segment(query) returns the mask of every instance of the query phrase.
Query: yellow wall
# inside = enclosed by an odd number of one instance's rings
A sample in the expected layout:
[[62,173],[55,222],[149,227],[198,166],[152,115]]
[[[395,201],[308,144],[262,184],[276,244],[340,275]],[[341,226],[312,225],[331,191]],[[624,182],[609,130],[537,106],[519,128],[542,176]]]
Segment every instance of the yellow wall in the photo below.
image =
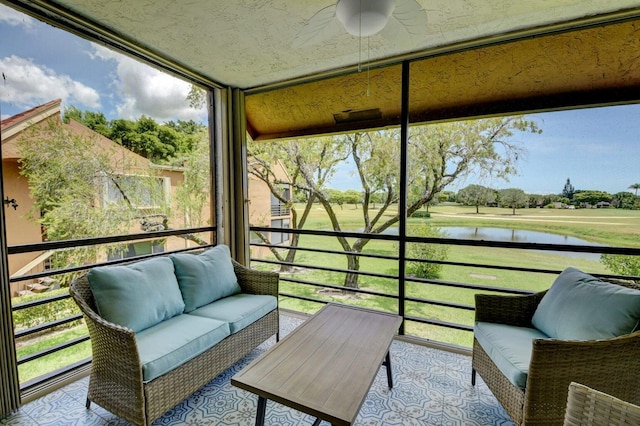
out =
[[[31,243],[41,242],[42,240],[40,225],[28,217],[30,209],[32,208],[33,202],[30,196],[28,184],[25,178],[19,175],[17,161],[3,161],[3,185],[5,197],[16,200],[18,207],[15,209],[9,205],[4,206],[6,218],[7,230],[7,242],[9,246]],[[9,272],[10,276],[41,254],[41,252],[35,253],[15,254],[9,256]],[[25,283],[20,282],[11,284],[11,290],[12,294],[23,289]],[[43,270],[41,265],[32,272]]]

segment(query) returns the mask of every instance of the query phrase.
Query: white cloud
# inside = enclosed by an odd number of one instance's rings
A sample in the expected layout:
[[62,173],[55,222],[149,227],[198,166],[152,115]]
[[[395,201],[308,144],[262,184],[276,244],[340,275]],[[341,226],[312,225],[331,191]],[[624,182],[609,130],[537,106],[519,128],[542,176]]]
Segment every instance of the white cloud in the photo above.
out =
[[98,58],[105,61],[114,60],[117,64],[114,85],[117,91],[117,95],[121,100],[117,105],[118,117],[137,120],[142,114],[151,117],[160,122],[176,119],[202,121],[206,118],[206,111],[202,109],[195,109],[190,107],[186,99],[190,89],[191,85],[186,82],[126,56],[117,53],[98,45],[94,45],[93,58]]
[[3,101],[11,103],[28,108],[56,99],[61,98],[65,104],[81,104],[92,109],[100,108],[100,96],[96,90],[72,79],[67,75],[61,75],[46,66],[34,63],[31,59],[11,55],[0,59],[0,69],[5,77],[1,88]]
[[36,21],[32,18],[7,6],[0,4],[0,23],[4,23],[14,27],[23,26],[28,29],[32,29]]

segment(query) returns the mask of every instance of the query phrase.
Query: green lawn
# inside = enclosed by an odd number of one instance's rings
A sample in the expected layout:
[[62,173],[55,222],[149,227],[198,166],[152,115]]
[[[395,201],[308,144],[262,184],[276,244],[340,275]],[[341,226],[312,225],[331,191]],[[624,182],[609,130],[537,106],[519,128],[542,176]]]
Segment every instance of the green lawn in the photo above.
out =
[[[91,356],[91,349],[89,340],[81,343],[20,365],[18,369],[20,382],[22,383],[84,359]],[[18,343],[17,353],[17,357],[21,358],[41,351],[62,343],[87,335],[88,331],[85,324],[68,329],[54,332],[40,338],[31,339],[25,344]]]
[[[563,234],[610,245],[640,246],[640,211],[607,209],[571,210],[541,209],[520,209],[513,215],[511,209],[481,208],[480,214],[475,214],[475,208],[455,205],[440,205],[430,208],[431,219],[410,219],[409,222],[425,221],[436,226],[475,226],[512,228]],[[511,249],[450,246],[447,260],[470,263],[557,270],[572,266],[591,273],[609,273],[599,261],[567,257],[556,254]],[[548,288],[555,278],[552,274],[528,273],[476,267],[472,268],[446,265],[439,279],[492,287],[513,288],[536,291]],[[283,281],[280,288],[283,292],[396,312],[398,303],[396,299],[367,295],[353,296],[324,290],[320,287],[288,283]],[[477,290],[460,289],[434,284],[407,283],[406,292],[407,296],[474,306],[473,297]],[[473,325],[473,311],[413,303],[407,303],[406,309],[409,315],[468,325]],[[416,323],[407,323],[406,333],[469,347],[471,343],[471,333]],[[299,251],[295,262],[304,265],[323,266],[347,269],[346,256]],[[303,269],[282,277],[338,285],[343,283],[344,273]],[[398,281],[394,279],[360,276],[359,281],[360,288],[393,295],[398,295]],[[350,205],[335,209],[344,231],[357,230],[363,225],[361,208]],[[360,270],[396,276],[398,272],[397,261],[362,258]],[[320,247],[324,249],[342,250],[335,237],[302,235],[300,241],[300,247]],[[281,304],[283,308],[312,313],[322,306],[317,303],[282,297]],[[397,256],[397,243],[372,240],[365,248],[365,252]],[[319,207],[314,209],[305,229],[329,229],[330,225],[325,212]],[[264,266],[254,262],[254,267],[273,269],[272,265]]]

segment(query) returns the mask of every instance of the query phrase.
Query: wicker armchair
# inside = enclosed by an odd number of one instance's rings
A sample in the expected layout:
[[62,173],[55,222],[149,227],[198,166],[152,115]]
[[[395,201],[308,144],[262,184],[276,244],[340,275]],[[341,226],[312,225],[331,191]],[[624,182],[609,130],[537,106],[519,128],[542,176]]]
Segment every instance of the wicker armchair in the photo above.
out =
[[[472,384],[475,385],[476,372],[480,375],[494,395],[517,425],[563,425],[569,384],[574,381],[578,382],[636,404],[640,403],[640,330],[630,334],[611,339],[590,341],[566,341],[554,339],[534,339],[532,347],[532,355],[525,389],[514,385],[503,375],[475,338],[473,344],[472,373]],[[540,301],[546,292],[524,296],[476,295],[476,321],[489,322],[524,327],[532,327],[531,320]],[[631,283],[615,282],[628,287],[639,288]]]
[[[92,349],[92,366],[86,404],[88,409],[92,401],[111,412],[137,425],[148,425],[163,414],[224,371],[272,335],[279,333],[279,318],[277,308],[242,330],[227,337],[212,348],[178,367],[151,381],[145,383],[134,332],[130,329],[105,321],[97,312],[92,292],[85,273],[70,284],[70,294],[83,312],[90,334]],[[232,261],[241,288],[244,293],[278,295],[279,274],[275,273],[254,271]]]
[[564,426],[597,426],[601,425],[616,426],[635,426],[640,425],[640,406],[632,404],[577,383],[572,382],[569,387],[567,407],[565,418]]

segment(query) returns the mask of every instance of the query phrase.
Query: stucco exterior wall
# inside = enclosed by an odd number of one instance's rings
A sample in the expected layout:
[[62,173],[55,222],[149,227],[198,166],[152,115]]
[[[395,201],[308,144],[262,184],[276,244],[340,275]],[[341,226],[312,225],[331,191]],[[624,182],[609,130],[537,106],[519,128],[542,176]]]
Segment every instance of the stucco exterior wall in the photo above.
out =
[[[273,219],[288,219],[291,224],[291,213],[287,210],[284,214],[276,215],[272,215],[272,205],[271,192],[267,184],[255,177],[249,174],[248,188],[249,208],[249,218],[250,226],[257,226],[270,227]],[[278,161],[272,168],[276,178],[281,181],[290,181],[290,177],[282,163]],[[252,257],[261,258],[271,254],[269,248],[252,246],[250,248]],[[288,245],[288,240],[280,244],[285,247]],[[292,188],[289,184],[289,192],[292,197]]]

